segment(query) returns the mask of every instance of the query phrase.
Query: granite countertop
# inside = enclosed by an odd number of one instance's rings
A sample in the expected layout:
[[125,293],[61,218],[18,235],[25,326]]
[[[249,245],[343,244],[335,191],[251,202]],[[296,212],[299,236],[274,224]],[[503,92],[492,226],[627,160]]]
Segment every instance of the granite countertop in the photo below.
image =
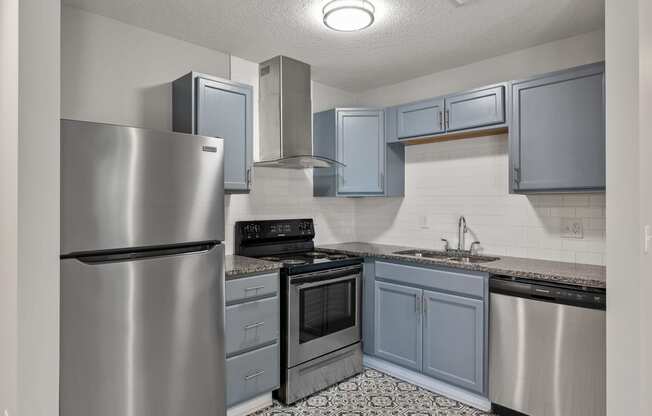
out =
[[393,252],[418,248],[412,247],[356,242],[318,246],[319,250],[330,252],[339,252],[347,254],[380,258],[430,265],[485,272],[497,275],[502,275],[525,279],[553,282],[583,287],[600,288],[606,288],[606,268],[601,266],[532,259],[503,256],[497,256],[500,260],[484,263],[460,263],[441,258],[413,257],[393,254]]
[[283,266],[279,263],[273,262],[235,255],[225,255],[225,272],[226,280],[232,280],[252,274],[277,271]]

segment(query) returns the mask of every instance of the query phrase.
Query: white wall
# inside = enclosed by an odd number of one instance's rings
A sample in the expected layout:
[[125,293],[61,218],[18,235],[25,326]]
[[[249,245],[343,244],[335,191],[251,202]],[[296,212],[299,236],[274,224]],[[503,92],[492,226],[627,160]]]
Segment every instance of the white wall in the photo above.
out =
[[[77,9],[64,6],[62,20],[62,95],[61,104],[63,117],[171,130],[171,81],[191,70],[203,72],[254,85],[254,96],[257,100],[258,64],[224,54]],[[226,195],[226,208],[227,252],[233,252],[232,244],[234,224],[236,220],[302,217],[314,217],[318,234],[318,242],[326,243],[353,240],[355,235],[354,224],[354,201],[343,199],[317,199],[312,197],[312,172],[261,168],[255,168],[253,172],[253,191],[246,195]],[[358,96],[337,89],[313,82],[313,110],[318,111],[337,106],[354,105]],[[254,105],[254,155],[258,154],[258,110]]]
[[0,5],[0,76],[0,138],[0,210],[0,340],[0,412],[8,411],[11,415],[16,414],[17,339],[17,244],[18,224],[17,220],[18,146],[18,0],[1,0]]
[[49,416],[58,414],[59,352],[59,151],[60,107],[60,0],[20,0],[19,5],[19,95],[18,118],[19,137],[18,146],[18,287],[18,385],[17,414],[28,416]]
[[652,415],[652,326],[649,319],[652,314],[652,305],[649,301],[649,294],[652,289],[652,254],[643,252],[643,225],[652,223],[652,170],[649,165],[652,158],[652,123],[649,118],[652,113],[652,7],[648,0],[633,0],[628,2],[606,0],[607,111],[607,237],[608,260],[607,265],[607,405],[608,415],[620,415],[624,413],[640,415]]
[[[456,221],[461,214],[466,216],[474,238],[482,242],[482,248],[486,253],[595,264],[605,264],[605,231],[604,194],[582,195],[556,195],[524,196],[508,194],[507,134],[495,136],[419,145],[406,147],[406,193],[404,199],[362,199],[356,203],[356,227],[358,240],[431,247],[440,245],[439,238],[448,238],[452,244],[457,244]],[[364,104],[381,106],[398,104],[459,91],[497,82],[528,77],[533,75],[593,62],[604,59],[604,33],[599,31],[516,52],[366,92],[359,99]],[[584,240],[562,239],[560,235],[562,217],[578,218],[584,224]]]
[[[639,103],[639,141],[641,146],[639,154],[640,174],[641,182],[639,186],[641,194],[641,227],[652,226],[652,163],[652,116],[652,62],[652,1],[639,1],[639,86],[640,90]],[[642,404],[641,414],[652,415],[652,326],[649,320],[652,315],[652,305],[647,294],[652,293],[652,248],[649,252],[641,257],[641,272],[640,309],[638,314],[640,318],[641,342],[641,370]],[[617,347],[612,342],[611,347]],[[617,276],[618,270],[613,273]],[[618,338],[613,342],[618,343]]]
[[61,51],[62,55],[61,89],[62,117],[167,130],[172,130],[171,107],[172,100],[171,81],[193,70],[224,77],[228,76],[229,60],[226,54],[192,44],[64,5],[62,9]]

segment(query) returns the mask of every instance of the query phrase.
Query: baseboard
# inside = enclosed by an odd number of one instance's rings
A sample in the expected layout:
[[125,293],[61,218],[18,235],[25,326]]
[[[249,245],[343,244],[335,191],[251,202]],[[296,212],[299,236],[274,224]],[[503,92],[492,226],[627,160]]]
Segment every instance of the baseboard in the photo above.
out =
[[273,404],[272,393],[270,392],[241,403],[227,409],[227,416],[245,416],[268,407]]
[[491,403],[487,398],[467,391],[416,372],[402,367],[372,356],[363,355],[363,364],[365,367],[372,368],[421,387],[425,389],[468,405],[484,411],[491,411]]

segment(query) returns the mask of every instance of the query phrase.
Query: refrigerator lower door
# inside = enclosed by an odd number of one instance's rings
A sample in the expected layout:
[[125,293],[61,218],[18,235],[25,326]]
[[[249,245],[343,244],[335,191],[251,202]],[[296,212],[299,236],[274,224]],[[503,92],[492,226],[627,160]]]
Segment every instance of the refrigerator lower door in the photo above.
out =
[[154,247],[205,241],[224,241],[224,195],[223,140],[218,138],[70,120],[61,120],[61,254],[65,255],[133,247]]
[[216,245],[208,251],[127,261],[88,264],[75,259],[61,259],[61,325],[60,416],[225,416],[224,286],[224,246]]

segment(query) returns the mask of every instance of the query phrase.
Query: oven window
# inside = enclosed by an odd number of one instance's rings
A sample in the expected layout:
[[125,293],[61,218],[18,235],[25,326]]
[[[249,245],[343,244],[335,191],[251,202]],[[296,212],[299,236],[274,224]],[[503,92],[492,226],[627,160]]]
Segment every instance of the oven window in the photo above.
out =
[[300,344],[355,326],[356,322],[356,307],[355,303],[356,295],[356,279],[343,281],[305,289],[300,291]]

